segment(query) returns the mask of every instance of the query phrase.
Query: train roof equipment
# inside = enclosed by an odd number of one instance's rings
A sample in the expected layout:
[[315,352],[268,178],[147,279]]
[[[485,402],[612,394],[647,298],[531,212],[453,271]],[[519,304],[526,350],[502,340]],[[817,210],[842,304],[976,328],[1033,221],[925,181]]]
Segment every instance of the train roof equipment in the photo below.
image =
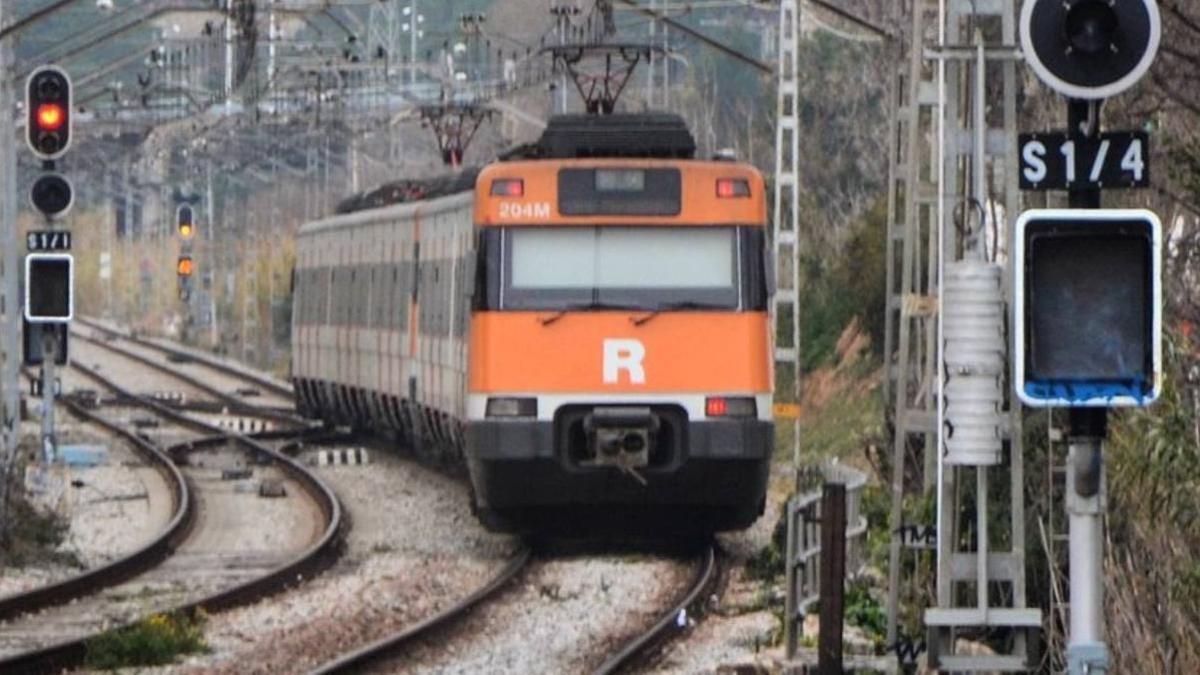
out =
[[501,156],[500,160],[595,158],[642,158],[693,159],[696,149],[695,140],[681,116],[667,113],[643,113],[602,115],[572,114],[555,116],[550,119],[540,138],[534,143],[519,146]]

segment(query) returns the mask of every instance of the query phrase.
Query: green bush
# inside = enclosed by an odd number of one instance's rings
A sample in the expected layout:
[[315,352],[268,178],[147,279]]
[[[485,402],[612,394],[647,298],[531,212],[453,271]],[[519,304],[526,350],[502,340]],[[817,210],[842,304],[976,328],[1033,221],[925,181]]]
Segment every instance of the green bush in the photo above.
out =
[[787,509],[783,508],[773,530],[770,543],[762,548],[746,562],[746,573],[749,578],[767,581],[772,581],[784,573],[786,564],[785,557],[787,530]]
[[9,500],[6,525],[0,535],[0,565],[19,567],[53,564],[80,567],[79,560],[71,553],[58,550],[66,535],[69,525],[65,520],[53,514],[47,514],[35,508],[25,497],[22,486],[15,480],[10,483]]
[[133,625],[109,631],[89,640],[86,647],[86,665],[94,669],[110,669],[171,664],[178,655],[202,652],[208,650],[203,635],[204,616],[200,614],[193,616],[178,612],[166,614],[155,614]]
[[874,598],[871,594],[869,584],[861,579],[847,583],[844,600],[844,619],[847,624],[857,627],[865,631],[878,642],[885,640],[887,625],[887,618],[885,610]]
[[884,334],[884,313],[886,290],[886,203],[881,201],[857,222],[839,251],[810,250],[802,256],[799,273],[801,287],[800,310],[802,363],[805,371],[811,371],[833,360],[837,341],[845,327],[856,317],[871,340],[871,350],[877,356],[882,353]]

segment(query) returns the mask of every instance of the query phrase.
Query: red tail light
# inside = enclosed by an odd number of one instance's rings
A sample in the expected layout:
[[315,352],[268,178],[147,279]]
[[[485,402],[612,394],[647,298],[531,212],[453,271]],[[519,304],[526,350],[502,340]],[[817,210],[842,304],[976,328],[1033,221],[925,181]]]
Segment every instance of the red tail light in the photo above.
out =
[[725,178],[727,179],[718,179],[716,183],[716,190],[718,198],[738,198],[750,196],[750,188],[747,180]]
[[709,417],[753,417],[757,415],[756,400],[752,397],[706,397],[705,413]]
[[710,417],[721,417],[726,415],[727,407],[725,398],[715,397],[706,398],[706,415]]
[[495,196],[522,197],[524,194],[524,184],[522,179],[497,179],[492,182],[490,190],[490,195]]

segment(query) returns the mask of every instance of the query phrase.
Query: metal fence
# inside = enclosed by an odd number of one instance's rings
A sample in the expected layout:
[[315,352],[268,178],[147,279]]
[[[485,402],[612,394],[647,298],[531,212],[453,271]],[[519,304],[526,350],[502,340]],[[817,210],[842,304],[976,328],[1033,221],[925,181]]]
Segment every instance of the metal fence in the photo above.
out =
[[[819,597],[820,585],[821,521],[822,488],[792,496],[787,505],[788,530],[785,557],[786,567],[785,636],[787,657],[792,658],[796,653],[800,637],[803,633],[803,621],[808,609]],[[865,566],[865,536],[868,526],[866,518],[862,513],[862,490],[867,481],[867,475],[854,468],[838,464],[821,466],[820,475],[824,483],[844,483],[846,491],[846,577],[852,577],[861,573]]]

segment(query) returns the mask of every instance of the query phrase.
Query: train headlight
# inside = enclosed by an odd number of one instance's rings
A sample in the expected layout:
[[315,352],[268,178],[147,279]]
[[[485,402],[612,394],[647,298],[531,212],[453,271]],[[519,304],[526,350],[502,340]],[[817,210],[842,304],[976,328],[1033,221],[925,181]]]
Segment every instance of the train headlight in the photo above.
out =
[[707,397],[705,410],[707,417],[753,417],[757,415],[756,403],[754,397]]
[[531,397],[527,398],[509,397],[494,397],[488,399],[485,412],[486,417],[537,417],[537,399]]

